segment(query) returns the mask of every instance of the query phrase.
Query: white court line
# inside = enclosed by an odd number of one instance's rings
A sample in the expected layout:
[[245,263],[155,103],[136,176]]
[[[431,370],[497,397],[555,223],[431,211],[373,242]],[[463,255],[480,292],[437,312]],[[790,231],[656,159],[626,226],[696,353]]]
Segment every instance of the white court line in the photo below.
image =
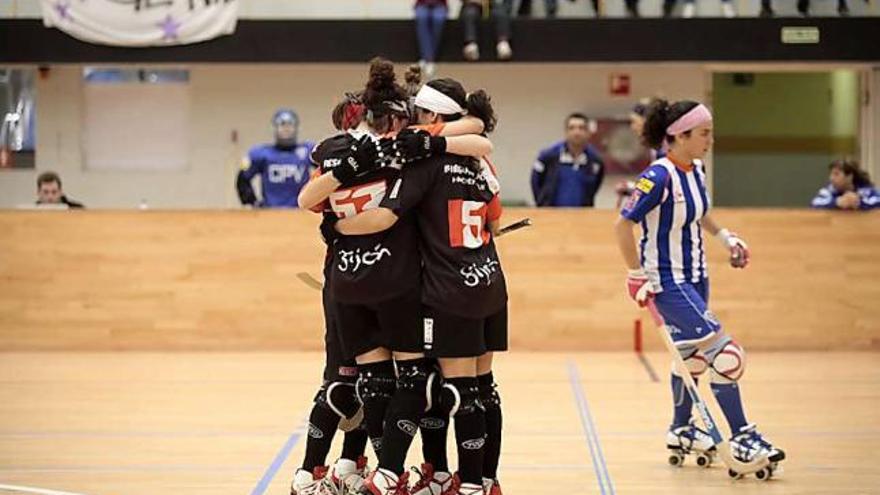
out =
[[0,491],[12,491],[37,494],[42,495],[84,495],[79,493],[59,491],[47,489],[30,487],[11,485],[0,484]]

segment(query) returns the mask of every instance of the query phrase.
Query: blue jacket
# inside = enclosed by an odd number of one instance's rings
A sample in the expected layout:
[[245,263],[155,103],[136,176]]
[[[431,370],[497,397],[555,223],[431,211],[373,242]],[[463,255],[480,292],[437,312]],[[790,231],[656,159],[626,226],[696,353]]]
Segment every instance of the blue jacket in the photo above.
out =
[[[828,185],[820,189],[811,202],[811,206],[815,208],[832,209],[837,209],[836,200],[846,192],[838,192],[832,185]],[[856,192],[859,196],[860,201],[859,210],[869,210],[875,208],[880,207],[880,194],[874,186],[860,187]]]
[[264,207],[284,207],[293,208],[297,207],[297,198],[301,189],[309,179],[312,165],[310,159],[310,155],[315,143],[309,142],[303,142],[290,149],[286,149],[270,144],[256,146],[251,149],[243,165],[242,177],[248,182],[255,176],[260,176]]
[[594,199],[604,177],[604,164],[596,149],[590,145],[586,145],[581,155],[574,157],[568,152],[565,141],[561,141],[541,151],[531,173],[531,185],[536,206],[571,207],[594,206]]

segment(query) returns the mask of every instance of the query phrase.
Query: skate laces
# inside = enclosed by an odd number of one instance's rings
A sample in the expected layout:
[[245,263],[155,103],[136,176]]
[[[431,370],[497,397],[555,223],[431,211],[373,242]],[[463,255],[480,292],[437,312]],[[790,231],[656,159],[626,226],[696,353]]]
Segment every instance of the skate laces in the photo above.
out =
[[298,485],[295,479],[291,491],[292,494],[299,495],[321,495],[327,492],[323,488],[324,483],[327,482],[326,475],[329,469],[325,466],[319,466],[314,468],[311,474],[311,480],[306,484],[302,485]]
[[412,491],[428,488],[432,480],[433,482],[435,472],[432,464],[428,463],[423,463],[420,469],[414,466],[410,467],[412,471],[419,475],[420,479],[416,482],[412,488]]

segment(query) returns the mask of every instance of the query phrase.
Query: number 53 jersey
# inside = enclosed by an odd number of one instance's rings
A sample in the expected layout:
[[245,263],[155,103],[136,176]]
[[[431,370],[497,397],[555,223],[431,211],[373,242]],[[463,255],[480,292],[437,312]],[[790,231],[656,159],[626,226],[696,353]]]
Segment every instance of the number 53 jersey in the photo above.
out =
[[423,303],[467,318],[483,318],[496,313],[503,308],[507,301],[506,282],[488,223],[500,219],[501,210],[496,178],[489,167],[480,167],[474,159],[444,153],[406,166],[383,200],[380,206],[392,209],[401,219],[414,211],[418,228],[423,265]]
[[[374,234],[351,236],[341,236],[331,247],[330,288],[335,299],[340,302],[350,304],[371,304],[396,298],[403,294],[417,292],[421,284],[421,262],[418,251],[417,229],[411,214],[403,217],[391,228]],[[400,177],[400,170],[390,167],[385,167],[369,173],[334,191],[323,206],[324,211],[344,219],[378,207],[392,184]],[[313,161],[324,174],[340,163],[350,154],[351,147],[364,133],[360,131],[351,131],[328,138],[318,145],[312,155]]]

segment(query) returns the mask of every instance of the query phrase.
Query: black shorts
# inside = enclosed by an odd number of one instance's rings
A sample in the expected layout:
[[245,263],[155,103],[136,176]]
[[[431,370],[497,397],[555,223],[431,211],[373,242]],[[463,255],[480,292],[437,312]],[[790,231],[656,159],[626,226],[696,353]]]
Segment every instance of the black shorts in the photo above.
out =
[[354,383],[357,378],[357,369],[354,359],[345,359],[338,333],[337,319],[332,299],[327,288],[325,288],[322,295],[325,323],[325,365],[323,376],[324,382],[343,382]]
[[411,291],[390,300],[368,304],[346,304],[338,302],[334,304],[338,327],[338,332],[344,356],[349,359],[380,347],[399,352],[422,352],[423,347],[422,334],[422,309],[420,291]]
[[426,355],[439,358],[470,357],[477,357],[489,352],[497,352],[506,351],[508,347],[508,323],[507,304],[501,310],[485,318],[469,318],[456,315],[431,307],[425,307],[425,313],[423,323],[423,337]]

